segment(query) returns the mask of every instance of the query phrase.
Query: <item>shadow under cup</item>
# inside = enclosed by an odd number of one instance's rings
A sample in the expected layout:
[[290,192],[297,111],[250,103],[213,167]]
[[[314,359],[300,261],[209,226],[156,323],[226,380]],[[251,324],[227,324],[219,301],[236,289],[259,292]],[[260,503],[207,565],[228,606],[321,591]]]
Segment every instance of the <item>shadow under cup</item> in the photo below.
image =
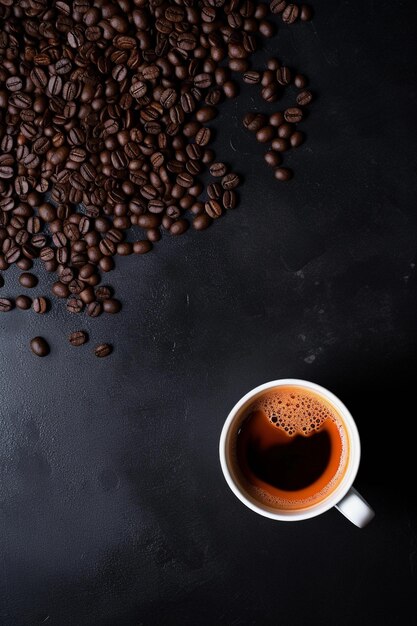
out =
[[287,379],[264,384],[250,392],[238,402],[229,415],[223,429],[220,444],[220,458],[225,477],[234,494],[251,509],[268,517],[287,520],[305,519],[320,514],[338,503],[351,487],[359,465],[360,449],[359,435],[352,417],[347,409],[334,394],[314,383],[292,379]]

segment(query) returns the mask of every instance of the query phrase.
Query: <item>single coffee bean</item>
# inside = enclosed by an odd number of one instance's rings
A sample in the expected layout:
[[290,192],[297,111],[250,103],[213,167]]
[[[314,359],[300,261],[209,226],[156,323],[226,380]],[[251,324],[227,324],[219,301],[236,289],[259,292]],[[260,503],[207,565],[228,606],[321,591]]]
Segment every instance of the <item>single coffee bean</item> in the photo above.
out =
[[270,7],[271,12],[275,14],[278,14],[283,12],[287,5],[287,4],[286,0],[271,0]]
[[32,308],[36,313],[40,314],[44,314],[47,312],[49,305],[48,300],[44,297],[35,297],[32,303]]
[[207,194],[210,199],[217,199],[221,197],[223,192],[222,186],[218,183],[212,183],[207,186]]
[[280,126],[278,128],[277,133],[279,138],[287,139],[291,136],[294,131],[294,128],[291,123],[285,122]]
[[295,148],[301,145],[304,141],[304,134],[300,131],[296,131],[291,135],[290,140],[291,147]]
[[299,9],[298,5],[292,4],[288,4],[284,10],[282,14],[282,19],[284,23],[290,24],[294,23],[297,19],[299,15]]
[[107,298],[102,301],[102,307],[104,312],[106,313],[113,314],[117,314],[121,309],[121,305],[120,301],[114,298]]
[[0,298],[0,312],[7,312],[11,311],[14,307],[14,303],[13,300],[6,298]]
[[300,74],[296,74],[296,75],[294,78],[294,83],[295,87],[302,89],[306,87],[307,83],[307,81],[306,77]]
[[244,73],[243,78],[244,82],[248,84],[258,84],[261,80],[261,76],[260,72],[256,71],[248,71]]
[[93,301],[88,304],[86,310],[87,314],[91,317],[97,317],[102,313],[103,307],[101,303],[97,301]]
[[224,189],[233,189],[240,185],[240,179],[238,175],[234,173],[231,173],[226,175],[222,178],[221,183]]
[[282,112],[279,111],[274,113],[269,117],[269,124],[274,127],[278,127],[285,121],[284,116]]
[[189,222],[185,219],[180,219],[176,221],[170,226],[170,234],[175,235],[180,235],[184,233],[188,228],[189,226]]
[[69,298],[66,305],[67,310],[71,313],[80,313],[82,310],[84,306],[83,302],[78,298]]
[[152,244],[150,241],[144,240],[140,240],[133,243],[133,252],[136,254],[144,254],[148,252],[152,249]]
[[283,86],[289,85],[291,81],[291,73],[288,67],[282,66],[277,70],[276,74],[276,78],[279,84]]
[[265,125],[267,120],[265,116],[261,114],[254,114],[250,113],[245,116],[244,121],[245,127],[252,132],[256,132]]
[[306,106],[312,102],[313,97],[310,91],[306,90],[303,90],[298,94],[296,99],[297,103],[301,106]]
[[47,356],[49,354],[50,350],[49,344],[47,342],[43,337],[38,336],[33,338],[30,342],[30,347],[32,351],[36,356],[43,357]]
[[265,126],[263,127],[257,131],[256,136],[257,141],[261,143],[265,143],[271,141],[275,134],[275,129],[271,126]]
[[205,210],[208,216],[213,219],[216,219],[220,217],[222,213],[222,207],[218,201],[216,200],[210,200],[205,203]]
[[286,121],[292,123],[296,123],[300,122],[303,118],[303,113],[301,109],[297,107],[290,107],[285,110],[284,115]]
[[289,149],[290,146],[288,141],[286,139],[280,138],[278,137],[273,140],[271,145],[273,150],[279,153],[279,152],[283,152]]
[[274,174],[275,178],[280,181],[287,181],[291,179],[293,175],[291,170],[289,168],[279,167],[275,169]]
[[237,195],[235,191],[233,190],[226,190],[223,192],[222,199],[222,203],[225,209],[233,209],[236,207],[237,203]]
[[19,282],[22,286],[27,288],[31,288],[35,287],[38,283],[38,280],[36,276],[28,272],[23,272],[19,277]]
[[272,150],[270,150],[265,153],[264,158],[266,163],[271,167],[276,167],[280,165],[282,161],[282,159],[278,151]]
[[311,20],[313,16],[313,12],[312,8],[308,5],[302,4],[301,6],[300,19],[303,21],[309,21]]
[[97,357],[101,358],[106,357],[111,354],[112,350],[113,349],[111,345],[106,343],[101,343],[103,344],[98,344],[95,348],[94,352]]
[[68,285],[60,281],[56,281],[52,286],[52,292],[56,297],[61,298],[67,298],[70,294],[70,293]]
[[278,98],[278,87],[276,84],[272,84],[263,88],[261,92],[261,95],[264,100],[268,102],[275,102]]
[[212,218],[210,218],[208,214],[204,213],[197,215],[193,220],[192,224],[194,229],[197,230],[204,230],[209,227],[212,222]]
[[32,299],[29,297],[25,295],[18,295],[15,301],[16,307],[22,310],[27,310],[31,308],[32,303]]
[[109,287],[105,286],[99,286],[95,291],[95,296],[97,301],[102,302],[105,300],[110,299],[112,296],[112,291]]
[[73,331],[69,336],[69,342],[71,345],[76,347],[80,346],[84,344],[88,341],[88,336],[86,332],[84,331]]
[[227,166],[223,163],[219,162],[216,162],[211,165],[209,169],[210,173],[213,177],[222,177],[226,174],[227,170]]

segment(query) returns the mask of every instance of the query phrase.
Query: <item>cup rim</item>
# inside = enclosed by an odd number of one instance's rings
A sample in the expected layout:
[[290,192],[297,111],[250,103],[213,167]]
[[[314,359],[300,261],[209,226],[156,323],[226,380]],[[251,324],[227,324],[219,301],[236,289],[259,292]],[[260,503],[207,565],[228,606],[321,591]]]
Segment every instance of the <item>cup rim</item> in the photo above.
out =
[[[356,476],[359,467],[361,452],[360,438],[356,424],[350,412],[344,404],[333,392],[318,384],[307,380],[292,378],[284,378],[267,382],[257,386],[248,392],[237,402],[229,413],[222,428],[219,444],[220,463],[226,481],[229,487],[239,500],[253,511],[268,518],[283,521],[299,521],[315,517],[327,511],[334,506],[338,504],[350,489]],[[288,385],[301,386],[320,394],[330,401],[341,414],[349,435],[349,456],[347,466],[343,478],[335,489],[323,500],[318,503],[304,509],[278,511],[272,507],[262,504],[243,491],[234,478],[230,468],[228,449],[228,437],[236,416],[242,407],[253,397],[261,392],[271,388]]]

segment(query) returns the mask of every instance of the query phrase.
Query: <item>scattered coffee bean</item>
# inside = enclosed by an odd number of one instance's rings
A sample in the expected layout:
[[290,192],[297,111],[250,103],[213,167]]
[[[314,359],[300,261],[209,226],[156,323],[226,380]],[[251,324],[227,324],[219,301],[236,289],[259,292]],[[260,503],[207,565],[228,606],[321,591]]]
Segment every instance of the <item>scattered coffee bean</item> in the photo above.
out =
[[298,5],[294,4],[288,4],[282,13],[282,19],[284,23],[290,24],[294,23],[297,19],[299,15],[299,9]]
[[19,282],[22,286],[27,288],[31,288],[35,287],[38,283],[38,281],[37,277],[33,274],[27,272],[23,272],[19,277]]
[[301,106],[306,106],[312,102],[313,97],[310,91],[306,90],[304,90],[298,94],[296,99],[297,103]]
[[259,130],[257,131],[256,136],[257,141],[261,143],[265,143],[271,141],[275,134],[275,129],[271,126],[264,126]]
[[72,346],[76,346],[76,347],[80,346],[84,344],[88,341],[88,336],[86,332],[84,331],[73,331],[69,336],[69,342]]
[[279,154],[279,153],[274,150],[270,150],[265,153],[264,158],[266,163],[271,167],[276,167],[280,165],[282,161],[282,159]]
[[66,305],[67,310],[71,313],[76,313],[76,314],[81,312],[84,306],[84,303],[78,298],[72,297],[74,298],[69,298]]
[[14,308],[14,304],[13,300],[6,298],[0,298],[0,312],[8,312]]
[[211,165],[209,169],[211,175],[215,177],[222,177],[226,174],[227,170],[227,166],[223,163],[217,162]]
[[105,286],[101,286],[95,289],[95,296],[97,301],[102,302],[111,298],[112,296],[112,291],[110,287]]
[[313,16],[313,12],[312,7],[308,5],[302,4],[301,6],[300,19],[303,21],[309,21],[311,20]]
[[288,168],[283,167],[279,167],[275,169],[274,174],[275,178],[280,181],[287,181],[291,179],[293,174],[292,175],[292,171]]
[[111,354],[111,353],[113,349],[111,345],[106,343],[101,343],[103,344],[98,344],[95,348],[95,356],[102,358],[102,357],[106,357]]
[[32,304],[32,299],[29,297],[25,295],[18,295],[15,301],[16,307],[22,310],[27,310],[31,308]]
[[290,143],[293,148],[295,148],[301,145],[304,141],[304,134],[300,131],[296,131],[291,135],[290,139]]
[[37,336],[30,341],[30,348],[34,354],[40,357],[44,357],[48,355],[50,351],[49,345],[43,337]]
[[44,314],[47,312],[48,308],[48,300],[44,297],[38,297],[34,298],[32,304],[33,311],[39,314]]
[[294,123],[298,123],[302,120],[303,116],[303,112],[300,108],[296,107],[291,107],[286,109],[284,113],[284,117],[287,122]]
[[88,303],[86,311],[88,316],[93,317],[98,317],[102,312],[103,308],[102,303],[96,301],[95,301]]

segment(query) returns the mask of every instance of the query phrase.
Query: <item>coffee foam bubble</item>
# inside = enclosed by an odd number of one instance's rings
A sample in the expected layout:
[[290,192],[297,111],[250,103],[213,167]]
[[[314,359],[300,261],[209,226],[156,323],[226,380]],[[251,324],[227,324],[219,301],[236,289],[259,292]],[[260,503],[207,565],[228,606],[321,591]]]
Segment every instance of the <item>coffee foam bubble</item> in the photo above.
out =
[[340,419],[335,411],[322,400],[317,399],[311,395],[295,390],[279,390],[266,395],[262,396],[251,406],[251,410],[261,410],[267,417],[270,422],[282,430],[289,436],[293,436],[299,434],[307,436],[319,430],[325,421],[329,419],[336,423],[340,427]]

